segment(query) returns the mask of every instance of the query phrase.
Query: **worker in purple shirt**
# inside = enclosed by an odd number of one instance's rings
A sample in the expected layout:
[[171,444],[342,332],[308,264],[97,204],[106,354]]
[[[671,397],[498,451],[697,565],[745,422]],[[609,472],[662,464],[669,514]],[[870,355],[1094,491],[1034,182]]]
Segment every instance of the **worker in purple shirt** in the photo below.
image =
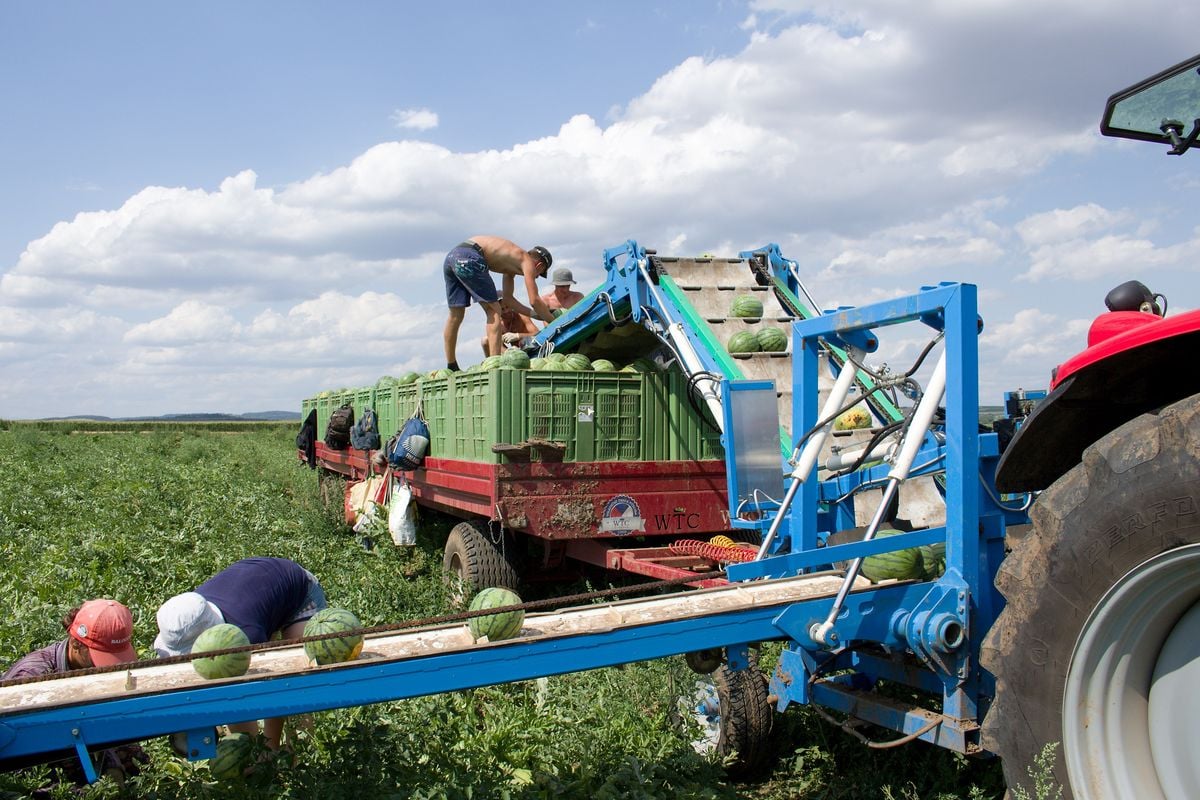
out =
[[[87,601],[64,615],[62,624],[68,634],[66,638],[27,654],[12,665],[0,678],[4,681],[58,674],[95,667],[103,667],[136,661],[138,656],[132,645],[133,619],[129,608],[114,600],[97,599]],[[99,773],[121,783],[127,775],[137,775],[139,765],[148,759],[138,745],[126,745],[94,752],[100,756]],[[77,758],[49,765],[64,770],[73,782],[83,786],[87,781]]]
[[[192,591],[173,596],[159,608],[156,616],[159,630],[154,646],[159,656],[166,657],[190,653],[197,637],[205,630],[221,623],[234,624],[243,630],[252,644],[266,642],[278,632],[283,639],[301,638],[306,622],[318,611],[328,606],[324,592],[315,576],[293,561],[281,558],[255,557],[236,562]],[[283,718],[264,720],[263,731],[268,748],[278,749],[282,734]],[[228,726],[234,730],[256,735],[259,730],[257,721]]]

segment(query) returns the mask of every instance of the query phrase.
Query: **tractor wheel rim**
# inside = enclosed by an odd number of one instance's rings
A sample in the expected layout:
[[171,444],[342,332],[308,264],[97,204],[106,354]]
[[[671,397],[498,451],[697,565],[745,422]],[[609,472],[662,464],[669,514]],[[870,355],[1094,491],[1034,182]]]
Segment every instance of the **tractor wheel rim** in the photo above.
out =
[[1200,703],[1194,696],[1200,670],[1200,545],[1191,545],[1167,551],[1144,562],[1125,575],[1108,591],[1085,622],[1073,652],[1063,697],[1063,751],[1075,800],[1110,800],[1129,797],[1172,800],[1194,796],[1194,787],[1200,784],[1200,760],[1190,754],[1200,730]]

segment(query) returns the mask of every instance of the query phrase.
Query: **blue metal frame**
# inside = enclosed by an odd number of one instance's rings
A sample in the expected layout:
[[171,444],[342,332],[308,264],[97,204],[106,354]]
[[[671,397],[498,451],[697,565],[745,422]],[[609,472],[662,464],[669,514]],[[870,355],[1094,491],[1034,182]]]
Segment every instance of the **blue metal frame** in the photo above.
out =
[[[781,709],[791,702],[818,702],[908,735],[928,726],[929,710],[913,708],[900,712],[894,702],[856,692],[848,696],[847,687],[869,685],[882,677],[941,694],[943,723],[919,737],[964,752],[977,749],[981,700],[992,692],[992,680],[978,666],[978,645],[1003,605],[992,584],[1003,553],[1004,525],[1028,520],[1022,512],[997,505],[983,484],[992,483],[998,451],[995,435],[978,433],[978,320],[975,287],[968,284],[941,284],[905,298],[834,312],[793,323],[794,433],[807,431],[818,421],[817,368],[820,343],[845,341],[870,330],[916,321],[945,332],[947,371],[944,441],[928,434],[915,463],[939,460],[945,475],[946,526],[865,542],[819,547],[834,522],[852,519],[852,492],[857,486],[884,478],[890,467],[878,466],[822,483],[811,479],[802,484],[781,528],[783,544],[777,554],[762,561],[728,567],[729,579],[739,581],[803,573],[839,561],[939,542],[946,544],[946,572],[938,580],[910,585],[900,595],[891,587],[851,594],[837,623],[838,639],[849,646],[831,655],[808,637],[815,618],[789,608],[778,623],[792,637],[771,687]],[[905,671],[855,653],[866,642],[907,649],[917,656],[929,672]],[[813,675],[832,669],[854,669],[853,677],[811,681]]]

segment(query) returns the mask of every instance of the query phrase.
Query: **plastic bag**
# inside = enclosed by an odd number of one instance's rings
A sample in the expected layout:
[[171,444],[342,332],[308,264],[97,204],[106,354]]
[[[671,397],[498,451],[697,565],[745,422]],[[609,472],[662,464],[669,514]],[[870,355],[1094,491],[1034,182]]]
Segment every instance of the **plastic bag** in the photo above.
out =
[[388,527],[394,543],[398,546],[414,546],[416,542],[416,524],[415,505],[412,501],[411,489],[407,482],[399,483],[393,488],[389,510]]
[[368,479],[351,484],[347,491],[346,508],[347,521],[356,533],[364,533],[373,521],[379,514],[380,507],[387,505],[388,476],[374,476]]

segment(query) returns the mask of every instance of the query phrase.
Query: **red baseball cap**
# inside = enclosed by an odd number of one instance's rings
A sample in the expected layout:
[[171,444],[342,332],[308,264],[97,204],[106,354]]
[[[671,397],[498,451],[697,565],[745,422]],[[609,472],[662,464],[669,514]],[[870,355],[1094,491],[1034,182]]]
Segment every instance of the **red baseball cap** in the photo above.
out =
[[68,631],[71,637],[88,648],[94,666],[100,667],[136,661],[137,654],[131,643],[133,623],[131,611],[119,602],[108,599],[98,599],[85,602],[72,621]]

